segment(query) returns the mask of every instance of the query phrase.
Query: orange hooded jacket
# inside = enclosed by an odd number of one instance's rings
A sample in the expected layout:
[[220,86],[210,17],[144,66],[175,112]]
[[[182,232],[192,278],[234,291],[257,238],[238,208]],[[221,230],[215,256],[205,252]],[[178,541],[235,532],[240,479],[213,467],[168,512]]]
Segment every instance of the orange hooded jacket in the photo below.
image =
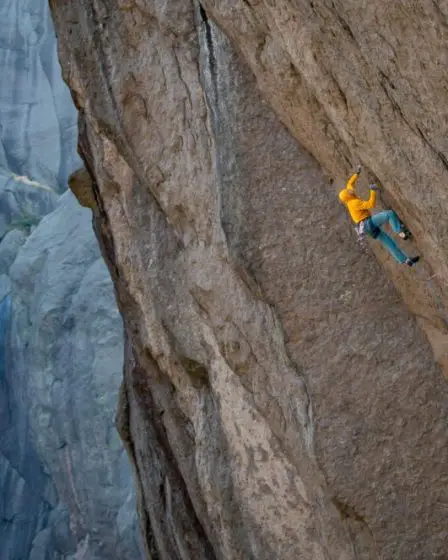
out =
[[339,192],[339,199],[344,203],[348,210],[352,219],[356,224],[367,218],[371,215],[370,210],[374,208],[376,203],[376,192],[371,189],[369,199],[366,201],[359,198],[355,191],[355,185],[359,176],[356,172],[350,178],[347,183],[346,188]]

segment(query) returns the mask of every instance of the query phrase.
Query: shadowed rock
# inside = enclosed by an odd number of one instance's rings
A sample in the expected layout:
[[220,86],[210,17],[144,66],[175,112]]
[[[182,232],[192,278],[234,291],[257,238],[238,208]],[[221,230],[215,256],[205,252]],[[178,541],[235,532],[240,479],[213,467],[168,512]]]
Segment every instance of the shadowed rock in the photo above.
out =
[[78,201],[81,205],[92,209],[95,204],[95,199],[93,189],[93,181],[87,170],[84,168],[78,170],[71,175],[69,179],[69,186],[71,190],[75,195]]

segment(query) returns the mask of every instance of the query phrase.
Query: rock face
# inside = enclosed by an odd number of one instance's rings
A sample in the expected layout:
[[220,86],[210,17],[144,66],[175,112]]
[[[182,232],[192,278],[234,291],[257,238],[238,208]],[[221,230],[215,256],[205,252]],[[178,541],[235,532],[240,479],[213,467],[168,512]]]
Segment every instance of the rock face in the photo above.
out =
[[71,194],[65,197],[56,211],[23,248],[14,268],[19,277],[11,282],[10,270],[20,250],[41,219],[57,207],[59,193],[66,189],[69,174],[81,164],[76,152],[77,132],[76,112],[68,89],[62,80],[53,27],[47,0],[5,0],[0,7],[0,66],[2,73],[0,88],[0,486],[0,557],[11,560],[140,558],[141,554],[136,533],[135,499],[131,487],[131,472],[113,425],[113,420],[122,366],[122,324],[115,305],[110,279],[99,253],[90,223],[89,212],[81,210]]
[[[445,15],[430,1],[409,8],[391,3],[246,1],[162,2],[91,2],[63,3],[51,0],[63,69],[80,111],[80,144],[92,181],[73,189],[93,206],[97,233],[114,281],[125,325],[125,377],[117,420],[136,472],[139,511],[148,556],[166,559],[244,559],[421,560],[446,557],[446,511],[448,480],[447,386],[440,365],[445,365],[444,278],[448,261],[444,247],[445,225],[441,217],[447,176],[442,131],[444,100]],[[318,162],[339,182],[358,158],[381,183],[414,234],[426,263],[415,270],[401,270],[376,249],[379,262],[358,249],[348,220]]]
[[[62,196],[55,211],[44,219],[22,248],[10,269],[11,293],[2,300],[1,325],[8,325],[7,314],[11,313],[11,326],[1,347],[8,350],[2,358],[2,397],[4,401],[1,443],[0,474],[6,493],[2,498],[2,553],[7,550],[7,558],[12,560],[54,558],[133,559],[140,558],[131,468],[114,424],[117,395],[122,375],[123,351],[122,324],[115,304],[111,280],[92,231],[90,211],[80,207],[72,193],[68,192]],[[24,234],[16,231],[9,234],[1,244],[3,261],[11,262],[13,249],[24,242]]]
[[0,66],[3,78],[0,85],[0,120],[1,124],[0,167],[21,176],[25,176],[56,189],[64,189],[68,176],[79,162],[76,152],[77,130],[76,112],[67,87],[61,79],[61,71],[57,56],[54,29],[46,0],[4,0],[0,8]]
[[57,198],[54,193],[65,191],[69,174],[81,164],[76,151],[77,133],[76,112],[68,89],[61,78],[61,71],[57,56],[55,35],[47,0],[4,0],[0,7],[0,66],[2,74],[0,89],[0,238],[13,228],[29,228],[36,225],[42,217],[55,209]]
[[[50,480],[45,474],[40,460],[35,451],[29,434],[26,408],[20,397],[20,392],[11,377],[11,371],[9,339],[9,328],[11,316],[10,280],[8,274],[0,274],[0,478],[2,491],[0,497],[0,539],[2,554],[5,558],[28,558],[33,538],[43,527],[47,521],[51,506],[49,502],[55,499],[55,490]],[[7,271],[27,237],[22,231],[14,230],[5,237],[0,245],[0,270]]]
[[[26,370],[17,371],[14,366],[14,356],[23,349],[19,348],[13,353],[11,346],[11,325],[13,318],[13,305],[11,293],[11,281],[8,273],[3,272],[0,276],[0,458],[0,484],[2,491],[0,498],[0,545],[3,556],[11,560],[49,558],[61,558],[64,551],[76,550],[76,540],[71,536],[69,526],[69,514],[66,506],[58,500],[57,490],[36,449],[31,432],[28,413],[29,399],[26,390],[27,385]],[[0,244],[0,270],[8,272],[20,249],[26,241],[26,234],[22,231],[15,229],[7,234]]]

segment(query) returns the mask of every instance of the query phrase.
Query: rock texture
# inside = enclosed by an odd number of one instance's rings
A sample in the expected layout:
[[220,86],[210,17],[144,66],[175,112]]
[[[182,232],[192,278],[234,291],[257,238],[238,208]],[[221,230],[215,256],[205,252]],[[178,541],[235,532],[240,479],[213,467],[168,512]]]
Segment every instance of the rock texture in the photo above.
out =
[[[20,380],[13,364],[13,354],[11,347],[11,325],[13,318],[13,308],[9,270],[17,255],[26,240],[26,235],[22,230],[14,229],[7,234],[0,244],[0,336],[0,485],[2,489],[0,497],[0,544],[3,557],[11,560],[53,558],[61,558],[62,551],[75,550],[76,542],[70,534],[67,506],[58,502],[57,491],[51,478],[46,471],[34,443],[29,425],[28,408],[29,400],[26,395],[26,378],[23,371]],[[20,348],[15,350],[22,353]]]
[[99,254],[90,224],[89,212],[82,212],[71,194],[23,249],[13,270],[20,270],[17,282],[10,280],[10,269],[27,238],[42,218],[54,210],[59,202],[57,193],[66,190],[68,175],[80,165],[76,150],[77,131],[76,112],[67,87],[62,80],[56,52],[56,39],[46,0],[3,2],[0,11],[0,66],[3,78],[0,87],[0,403],[0,557],[10,560],[141,558],[130,469],[113,425],[113,419],[122,367],[122,330],[108,273]]
[[68,176],[79,162],[76,152],[77,131],[75,110],[67,87],[61,79],[61,71],[57,56],[54,31],[47,0],[3,0],[0,9],[0,66],[3,78],[0,85],[0,118],[1,126],[0,139],[0,168],[42,183],[56,189],[64,189]]
[[[137,532],[135,502],[130,465],[114,424],[118,388],[122,376],[123,352],[122,324],[115,304],[111,280],[92,231],[90,211],[81,208],[72,193],[68,192],[61,198],[55,211],[44,219],[19,252],[10,269],[11,293],[2,300],[1,325],[8,325],[7,314],[11,315],[8,339],[1,344],[8,351],[2,358],[2,412],[5,416],[1,436],[0,474],[4,491],[0,505],[2,518],[0,538],[8,559],[14,560],[51,558],[58,559],[135,559],[141,557]],[[24,243],[24,233],[10,232],[1,245],[0,262],[11,263],[13,250]]]
[[[29,432],[25,405],[20,397],[20,392],[11,377],[10,349],[9,342],[11,315],[10,278],[4,272],[0,277],[0,478],[2,491],[0,495],[0,538],[2,557],[10,559],[28,558],[34,537],[46,524],[51,507],[49,503],[55,500],[55,490],[49,478],[45,475],[41,462],[34,449]],[[9,233],[0,244],[0,271],[8,271],[16,255],[26,238],[24,233],[16,230]]]
[[57,198],[54,191],[61,192],[66,189],[69,174],[81,164],[76,151],[77,133],[76,112],[67,87],[61,78],[61,71],[57,56],[55,35],[47,0],[4,0],[0,7],[0,67],[2,74],[0,91],[0,239],[10,230],[16,228],[28,229],[55,208]]
[[[443,279],[447,264],[444,221],[440,219],[445,197],[443,60],[446,55],[444,10],[430,1],[408,4],[313,1],[160,1],[67,3],[50,0],[58,32],[61,63],[80,112],[80,147],[92,179],[73,189],[94,207],[96,230],[114,281],[126,329],[125,374],[117,421],[135,468],[140,516],[148,556],[166,559],[206,559],[422,560],[446,557],[446,525],[448,438],[446,423],[448,394],[443,372],[446,334]],[[380,263],[358,250],[348,220],[318,162],[339,182],[358,158],[382,184],[415,235],[426,264],[416,270],[399,270],[378,253]]]
[[[45,185],[38,183],[35,185],[29,183],[31,182],[26,176],[21,177],[5,171],[0,168],[0,207],[2,211],[0,215],[0,240],[12,230],[20,230],[28,235],[43,217],[53,211],[57,203],[57,196],[53,189]],[[7,269],[2,270],[0,267],[0,272],[6,272]]]
[[68,176],[81,162],[76,152],[77,134],[76,112],[68,89],[62,80],[53,26],[47,0],[5,0],[0,7],[0,180],[0,488],[0,559],[16,560],[140,558],[141,554],[136,530],[135,499],[131,486],[131,472],[113,425],[113,419],[122,367],[122,327],[113,296],[112,286],[95,241],[88,212],[82,212],[72,196],[66,197],[56,211],[23,249],[14,269],[20,271],[17,282],[10,279],[10,269],[27,238],[43,217],[53,211],[58,203],[58,193],[66,189]]

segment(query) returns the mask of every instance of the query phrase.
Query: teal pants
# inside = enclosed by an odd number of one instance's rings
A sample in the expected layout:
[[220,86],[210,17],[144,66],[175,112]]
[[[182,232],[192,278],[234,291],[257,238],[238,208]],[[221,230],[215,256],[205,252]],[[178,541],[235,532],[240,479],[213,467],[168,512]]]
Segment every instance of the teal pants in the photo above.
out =
[[[382,243],[384,247],[388,250],[397,262],[403,264],[408,257],[397,245],[391,237],[380,228],[388,222],[395,233],[399,233],[402,229],[402,225],[396,213],[391,210],[383,211],[371,216],[370,221],[375,227],[379,229],[379,232],[375,238]],[[366,227],[367,233],[370,233],[368,227]]]

